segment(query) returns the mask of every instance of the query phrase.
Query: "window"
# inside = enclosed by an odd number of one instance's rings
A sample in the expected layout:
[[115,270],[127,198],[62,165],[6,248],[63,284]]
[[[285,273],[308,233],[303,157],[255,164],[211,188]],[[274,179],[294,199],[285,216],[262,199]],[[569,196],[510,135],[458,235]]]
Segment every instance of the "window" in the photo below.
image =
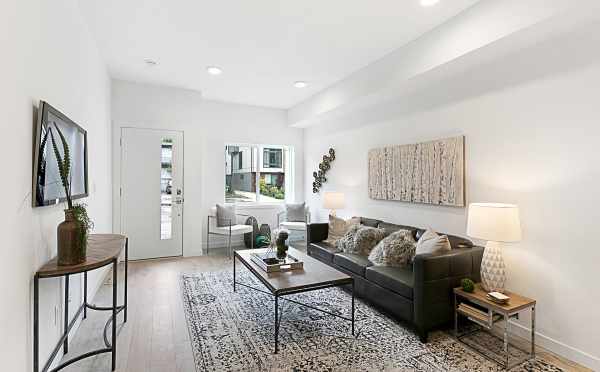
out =
[[282,168],[282,155],[283,149],[279,148],[264,148],[263,153],[263,168]]
[[292,198],[293,188],[292,184],[293,154],[293,148],[285,146],[241,145],[226,145],[225,150],[225,201],[229,203],[258,202],[283,202],[286,198]]
[[161,236],[161,240],[167,240],[172,238],[172,174],[173,140],[170,138],[163,138],[161,142],[161,212],[160,216]]

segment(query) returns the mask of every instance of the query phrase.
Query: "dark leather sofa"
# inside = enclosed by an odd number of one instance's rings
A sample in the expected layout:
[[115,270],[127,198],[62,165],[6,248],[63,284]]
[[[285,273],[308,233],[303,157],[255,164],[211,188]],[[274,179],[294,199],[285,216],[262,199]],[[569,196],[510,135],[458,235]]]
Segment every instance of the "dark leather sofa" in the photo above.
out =
[[[457,236],[447,235],[453,250],[439,254],[417,255],[412,265],[404,267],[390,267],[374,266],[366,257],[354,254],[344,253],[324,242],[328,236],[328,223],[313,223],[308,225],[307,242],[307,250],[309,255],[353,277],[355,282],[355,294],[359,297],[363,298],[397,319],[409,321],[413,324],[422,342],[427,342],[428,332],[450,322],[453,317],[453,300],[452,289],[460,285],[460,279],[469,278],[476,282],[480,281],[480,267],[484,247],[475,246],[468,240]],[[386,230],[386,234],[405,228],[413,232],[414,237],[418,240],[425,230],[416,227],[391,224],[378,220],[361,217],[361,224]]]

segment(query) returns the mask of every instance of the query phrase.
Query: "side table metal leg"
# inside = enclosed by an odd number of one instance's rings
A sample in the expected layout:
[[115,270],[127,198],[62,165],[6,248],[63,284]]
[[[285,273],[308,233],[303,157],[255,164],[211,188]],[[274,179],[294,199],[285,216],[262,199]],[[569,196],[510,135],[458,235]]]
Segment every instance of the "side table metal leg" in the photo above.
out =
[[65,290],[64,307],[63,312],[64,310],[64,333],[67,334],[63,344],[63,348],[64,354],[68,354],[68,340],[69,318],[69,287],[70,277],[68,273],[64,278],[65,282],[64,284]]
[[509,365],[509,349],[508,351],[509,345],[508,341],[509,327],[509,319],[508,315],[504,315],[505,324],[504,333],[504,351],[506,359],[505,363],[505,367],[508,371]]
[[457,302],[458,302],[456,293],[454,293],[454,335],[457,339],[458,337],[458,306]]
[[278,352],[278,339],[279,327],[278,308],[278,295],[275,295],[275,323],[274,321],[275,327],[275,354],[279,353]]
[[33,372],[39,372],[39,279],[36,274],[34,277],[34,293],[33,326]]
[[112,321],[112,340],[111,344],[112,348],[112,371],[116,370],[116,352],[117,336],[116,332],[117,316],[117,289],[118,277],[117,273],[118,267],[117,268],[118,263],[118,259],[115,259],[113,263],[113,286]]
[[531,357],[535,359],[535,306],[533,306],[531,312]]
[[83,319],[86,319],[87,317],[87,282],[88,280],[87,275],[87,271],[86,271],[82,274],[84,274],[84,302],[83,315]]

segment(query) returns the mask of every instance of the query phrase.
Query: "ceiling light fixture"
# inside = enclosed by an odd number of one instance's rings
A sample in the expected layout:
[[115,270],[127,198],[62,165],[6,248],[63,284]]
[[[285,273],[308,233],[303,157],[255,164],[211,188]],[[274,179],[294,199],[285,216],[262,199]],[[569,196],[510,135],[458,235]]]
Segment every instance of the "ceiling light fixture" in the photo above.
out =
[[304,88],[308,85],[307,82],[303,81],[297,81],[293,83],[294,87],[299,88]]
[[207,72],[212,75],[220,75],[222,73],[222,69],[218,67],[214,66],[210,66],[208,67],[207,68]]
[[421,6],[426,7],[432,6],[438,3],[440,1],[438,0],[420,0],[420,2]]
[[156,66],[158,63],[154,60],[150,59],[146,59],[143,61],[147,64],[145,65],[152,66]]

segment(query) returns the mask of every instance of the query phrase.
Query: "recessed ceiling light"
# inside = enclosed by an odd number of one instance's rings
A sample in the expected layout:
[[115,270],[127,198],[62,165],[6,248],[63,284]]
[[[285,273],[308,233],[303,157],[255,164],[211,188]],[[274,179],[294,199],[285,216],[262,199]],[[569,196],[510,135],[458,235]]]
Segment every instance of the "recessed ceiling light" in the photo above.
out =
[[207,72],[212,75],[220,75],[222,73],[222,69],[218,67],[214,66],[210,66],[208,67],[207,68]]
[[156,66],[158,63],[154,60],[150,59],[146,59],[143,61],[147,64],[145,65],[152,66]]
[[303,81],[297,81],[293,83],[294,87],[299,88],[304,88],[308,85],[307,82]]
[[420,4],[424,7],[427,7],[432,6],[438,3],[440,1],[438,0],[420,0]]

